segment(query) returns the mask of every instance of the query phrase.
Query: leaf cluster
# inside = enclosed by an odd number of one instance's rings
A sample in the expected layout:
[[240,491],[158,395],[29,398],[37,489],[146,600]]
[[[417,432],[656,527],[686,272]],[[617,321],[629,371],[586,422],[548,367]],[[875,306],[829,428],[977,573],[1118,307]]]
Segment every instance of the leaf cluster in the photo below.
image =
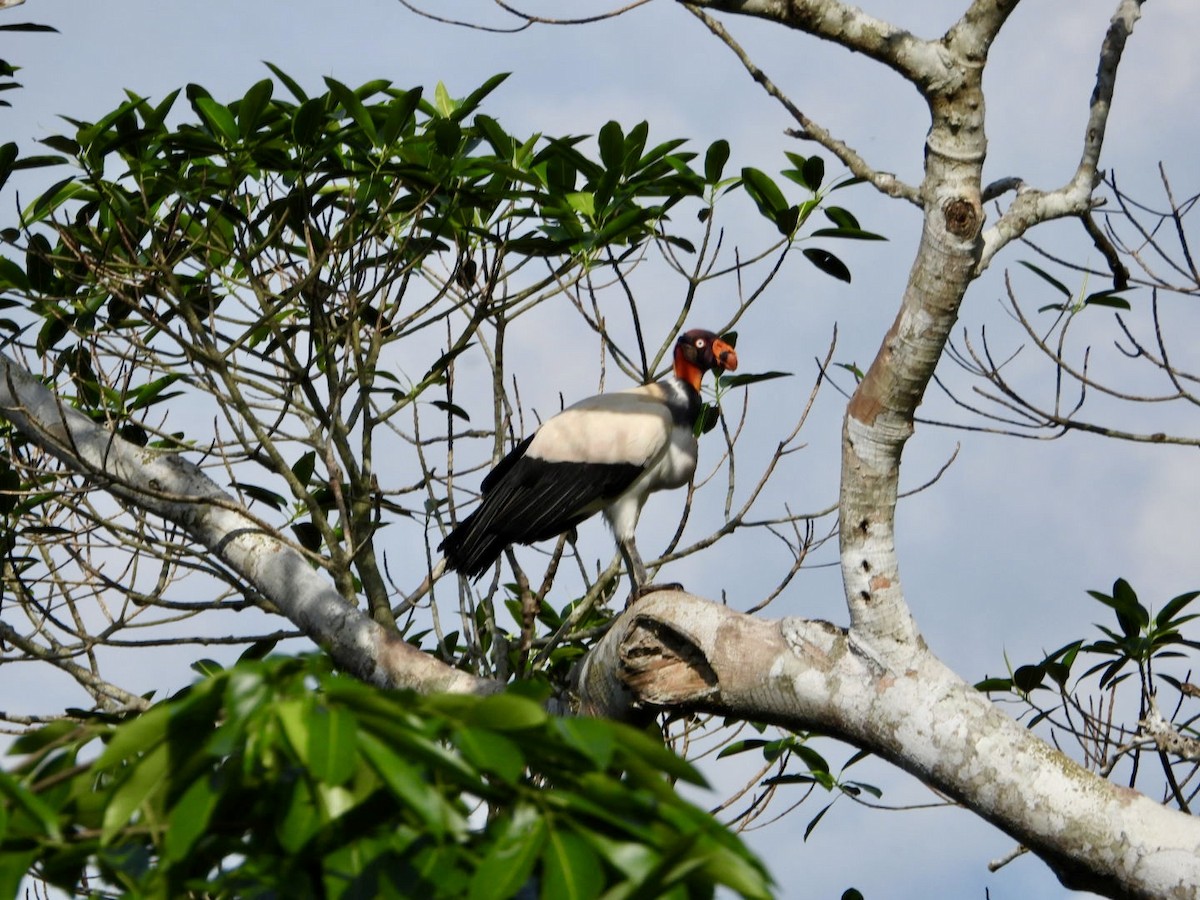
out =
[[227,670],[205,663],[206,678],[124,723],[98,716],[80,723],[61,721],[24,735],[11,750],[25,758],[9,774],[0,774],[0,892],[11,895],[28,868],[51,885],[70,891],[102,883],[141,897],[401,896],[505,898],[521,894],[546,897],[709,897],[717,884],[751,897],[768,897],[765,871],[735,837],[676,795],[671,780],[703,783],[695,770],[646,733],[605,721],[550,716],[536,697],[511,692],[482,698],[384,693],[332,672],[321,657],[248,659]]
[[[1183,637],[1182,627],[1200,614],[1186,612],[1187,607],[1200,595],[1200,591],[1190,591],[1172,598],[1155,614],[1141,603],[1135,590],[1124,578],[1117,578],[1109,594],[1091,589],[1087,594],[1113,611],[1117,628],[1096,624],[1105,639],[1090,642],[1076,640],[1048,654],[1038,663],[1018,666],[1008,678],[987,678],[975,685],[978,689],[990,692],[1015,691],[1024,695],[1045,686],[1045,679],[1050,678],[1060,691],[1066,689],[1074,666],[1080,655],[1107,657],[1091,666],[1078,677],[1081,681],[1099,673],[1098,687],[1104,689],[1117,685],[1129,675],[1124,670],[1131,665],[1148,678],[1154,661],[1185,657],[1185,649],[1199,650],[1200,642]],[[1177,688],[1181,683],[1167,675],[1159,675]]]

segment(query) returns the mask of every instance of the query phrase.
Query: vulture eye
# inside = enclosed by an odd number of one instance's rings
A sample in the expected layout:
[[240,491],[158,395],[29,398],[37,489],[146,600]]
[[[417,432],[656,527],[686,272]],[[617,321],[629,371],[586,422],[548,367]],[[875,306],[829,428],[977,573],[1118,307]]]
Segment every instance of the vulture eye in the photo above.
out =
[[705,346],[705,339],[701,338],[697,338],[695,341],[695,347],[698,349],[703,349]]

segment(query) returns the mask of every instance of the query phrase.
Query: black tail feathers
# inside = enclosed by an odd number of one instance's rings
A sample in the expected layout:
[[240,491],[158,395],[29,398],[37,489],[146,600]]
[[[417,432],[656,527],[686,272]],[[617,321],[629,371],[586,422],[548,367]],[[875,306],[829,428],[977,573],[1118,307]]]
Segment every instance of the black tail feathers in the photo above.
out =
[[462,521],[444,540],[437,549],[445,555],[447,569],[459,572],[472,579],[480,577],[500,556],[508,542],[478,524],[477,514],[473,514]]

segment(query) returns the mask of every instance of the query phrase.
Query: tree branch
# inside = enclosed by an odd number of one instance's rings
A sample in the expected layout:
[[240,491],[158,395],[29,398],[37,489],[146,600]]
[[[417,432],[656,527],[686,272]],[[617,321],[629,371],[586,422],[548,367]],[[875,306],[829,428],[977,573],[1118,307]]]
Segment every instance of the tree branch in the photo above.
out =
[[81,413],[62,404],[43,384],[9,358],[0,354],[0,414],[29,439],[114,495],[177,524],[259,591],[316,643],[326,646],[337,664],[361,679],[381,686],[478,693],[499,689],[496,684],[454,669],[419,650],[348,604],[310,565],[302,554],[260,524],[195,465],[176,455],[161,454],[141,448],[99,427]]
[[750,55],[717,20],[693,4],[685,4],[685,8],[695,16],[734,53],[750,75],[767,93],[778,101],[800,127],[788,130],[788,134],[802,140],[814,141],[834,154],[855,176],[868,182],[885,194],[919,204],[919,197],[916,188],[897,178],[894,174],[876,170],[851,147],[810,118],[793,103],[761,68],[756,65]]
[[679,0],[686,6],[742,15],[768,20],[840,45],[852,51],[861,53],[895,70],[907,80],[919,86],[937,84],[954,76],[953,70],[947,66],[937,43],[920,39],[911,33],[870,15],[855,6],[835,0],[793,0],[783,3],[772,0]]
[[980,814],[1046,861],[1066,886],[1114,897],[1190,897],[1200,879],[1200,822],[1086,771],[1007,716],[922,647],[904,672],[889,671],[854,643],[853,634],[824,621],[793,618],[765,621],[690,595],[666,591],[647,596],[618,620],[581,667],[576,684],[583,710],[590,713],[626,718],[631,710],[703,713],[769,722],[794,731],[819,730],[882,756]]
[[1126,43],[1140,17],[1142,0],[1121,0],[1112,18],[1100,51],[1095,85],[1089,106],[1089,115],[1083,134],[1081,158],[1071,180],[1056,190],[1047,192],[1031,189],[1019,191],[1013,202],[993,227],[986,230],[978,265],[978,272],[984,271],[999,250],[1038,223],[1068,216],[1082,216],[1094,207],[1093,192],[1100,180],[1098,165],[1109,116],[1117,72]]

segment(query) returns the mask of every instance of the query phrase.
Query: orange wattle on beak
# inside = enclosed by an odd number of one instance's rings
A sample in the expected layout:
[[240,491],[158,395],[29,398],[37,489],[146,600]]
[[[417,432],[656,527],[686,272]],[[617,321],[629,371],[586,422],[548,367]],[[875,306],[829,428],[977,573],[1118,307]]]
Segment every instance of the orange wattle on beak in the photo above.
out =
[[735,349],[729,344],[722,340],[718,339],[712,342],[711,351],[719,369],[726,371],[736,371],[738,364],[737,355]]

